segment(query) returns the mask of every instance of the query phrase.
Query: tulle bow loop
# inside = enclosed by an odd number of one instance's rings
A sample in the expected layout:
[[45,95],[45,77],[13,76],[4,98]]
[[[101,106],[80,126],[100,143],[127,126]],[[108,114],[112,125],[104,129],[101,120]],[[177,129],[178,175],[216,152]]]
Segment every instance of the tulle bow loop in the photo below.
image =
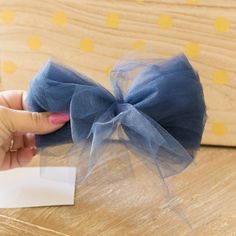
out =
[[[91,149],[83,157],[90,173],[100,156],[102,156],[106,147],[117,143],[124,145],[128,150],[133,151],[142,156],[144,161],[148,161],[155,164],[160,174],[164,178],[178,173],[185,169],[192,161],[200,145],[206,119],[206,109],[202,87],[198,75],[183,54],[167,60],[132,60],[121,62],[112,69],[110,76],[113,94],[96,82],[81,74],[54,62],[50,61],[42,68],[32,81],[27,98],[27,102],[31,111],[64,112],[69,112],[71,119],[66,125],[56,132],[45,135],[37,135],[36,140],[38,147],[45,148],[66,143],[84,144]],[[76,148],[72,148],[65,154],[70,156],[73,150],[73,158],[80,159],[80,154],[76,155]]]

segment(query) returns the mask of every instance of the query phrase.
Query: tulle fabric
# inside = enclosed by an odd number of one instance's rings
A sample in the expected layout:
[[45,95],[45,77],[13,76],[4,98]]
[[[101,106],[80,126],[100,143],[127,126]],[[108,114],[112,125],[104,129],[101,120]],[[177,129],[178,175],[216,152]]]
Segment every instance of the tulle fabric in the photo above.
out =
[[206,111],[202,87],[198,75],[183,54],[167,60],[128,60],[120,63],[113,68],[110,75],[113,93],[85,76],[51,60],[46,63],[32,80],[26,101],[30,110],[41,112],[68,112],[71,120],[61,129],[53,133],[45,135],[37,135],[36,140],[41,156],[42,173],[47,174],[47,166],[55,165],[63,160],[64,165],[77,167],[77,181],[79,182],[87,178],[97,166],[113,158],[121,159],[124,175],[132,171],[132,165],[129,158],[131,152],[157,173],[161,179],[178,174],[191,164],[200,145],[206,118]]

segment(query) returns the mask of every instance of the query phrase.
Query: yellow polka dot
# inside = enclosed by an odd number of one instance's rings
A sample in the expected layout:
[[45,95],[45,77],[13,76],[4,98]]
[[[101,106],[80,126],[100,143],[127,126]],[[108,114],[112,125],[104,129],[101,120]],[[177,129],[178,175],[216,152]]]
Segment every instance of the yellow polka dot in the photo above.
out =
[[42,45],[42,41],[40,37],[38,36],[32,36],[28,38],[28,45],[30,49],[34,50],[38,50],[40,49]]
[[198,0],[186,0],[186,3],[189,4],[194,5],[198,4]]
[[12,74],[16,71],[16,67],[15,63],[14,63],[11,61],[7,61],[3,62],[3,71],[8,74]]
[[145,41],[143,40],[137,40],[132,44],[132,48],[135,49],[143,49],[145,45]]
[[52,20],[54,24],[61,26],[65,24],[66,24],[67,20],[67,17],[64,12],[54,12],[53,17],[52,15]]
[[227,125],[225,123],[219,122],[215,122],[217,123],[213,123],[212,128],[212,130],[213,134],[214,134],[218,136],[224,136],[228,131]]
[[9,23],[10,23],[14,20],[15,16],[14,12],[8,9],[6,9],[0,12],[0,18],[3,22],[8,24]]
[[107,67],[105,73],[106,71],[106,76],[109,77],[114,65],[112,65],[114,64],[110,65]]
[[198,57],[200,53],[200,47],[198,43],[194,42],[190,42],[186,44],[185,49],[185,54],[188,56],[186,57],[193,58]]
[[225,17],[221,16],[219,18],[218,16],[215,20],[215,25],[214,23],[215,29],[219,32],[224,32],[228,31],[230,24],[229,20]]
[[109,13],[107,16],[107,25],[112,28],[118,28],[120,24],[120,16],[116,13]]
[[227,71],[223,70],[218,70],[214,72],[213,75],[213,81],[218,84],[221,85],[222,85],[226,84],[229,80],[229,76]]
[[171,22],[173,21],[171,16],[167,15],[161,15],[158,19],[158,23],[159,27],[163,29],[167,29],[171,28],[173,23]]
[[93,41],[91,40],[93,39],[87,38],[83,38],[82,40],[81,38],[80,45],[80,49],[85,52],[89,52],[93,51],[95,46]]

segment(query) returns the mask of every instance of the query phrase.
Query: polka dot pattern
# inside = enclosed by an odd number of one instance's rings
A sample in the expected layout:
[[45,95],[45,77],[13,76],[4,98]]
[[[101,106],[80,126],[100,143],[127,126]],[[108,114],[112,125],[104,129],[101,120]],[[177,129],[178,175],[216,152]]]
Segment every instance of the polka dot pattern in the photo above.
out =
[[105,73],[106,71],[106,77],[109,78],[111,71],[114,65],[112,65],[114,64],[110,65],[107,67]]
[[158,24],[160,28],[164,29],[168,29],[172,28],[172,23],[173,25],[172,21],[172,17],[169,15],[161,15],[158,19]]
[[61,26],[65,25],[67,21],[67,17],[64,12],[54,12],[53,17],[52,15],[52,20],[55,25]]
[[109,13],[107,16],[107,22],[106,20],[108,27],[116,29],[119,28],[120,24],[120,18],[119,14],[112,12],[113,13]]
[[16,66],[14,62],[10,61],[4,61],[3,64],[3,72],[7,74],[13,74],[16,70]]
[[195,58],[199,56],[200,54],[200,47],[198,43],[194,42],[190,42],[186,44],[185,49],[185,51],[184,49],[186,56],[187,54],[187,57],[191,58]]
[[132,48],[135,49],[144,49],[145,45],[145,41],[143,40],[137,40],[132,44]]
[[218,70],[214,72],[213,75],[213,80],[216,84],[223,85],[227,84],[229,80],[229,76],[227,71],[223,70]]
[[80,49],[84,52],[91,52],[93,51],[95,46],[93,40],[90,38],[83,38],[82,40],[81,38],[80,45]]
[[30,36],[28,39],[28,46],[31,50],[36,51],[40,49],[42,45],[42,39],[38,36]]
[[219,32],[227,32],[229,28],[230,24],[229,20],[225,17],[224,16],[220,16],[221,17],[217,17],[215,20],[215,24],[214,22],[215,29]]
[[227,134],[228,130],[228,128],[226,124],[222,122],[215,122],[217,123],[213,123],[212,128],[213,135],[214,134],[217,136],[223,136]]
[[[214,30],[216,34],[222,33],[223,34],[228,32],[234,26],[228,17],[223,15],[219,15],[212,19],[211,24],[212,29]],[[170,30],[175,28],[175,20],[177,25],[178,21],[177,17],[175,17],[170,13],[163,12],[163,14],[159,15],[152,23],[157,25],[158,29]],[[112,29],[120,30],[121,24],[126,22],[117,11],[113,9],[111,12],[106,12],[103,21],[104,27]],[[201,47],[200,42],[189,41],[185,43],[183,49],[188,58],[195,59],[199,57],[203,49]],[[228,71],[222,68],[212,72],[212,81],[215,85],[222,86],[229,84],[231,82]],[[63,11],[56,11],[50,13],[49,19],[49,23],[53,24],[56,27],[63,27],[69,23],[69,19],[67,14]],[[0,24],[4,24],[8,27],[7,25],[14,24],[16,20],[16,12],[14,12],[14,9],[0,9]],[[43,45],[43,39],[42,35],[31,35],[25,40],[29,51],[37,51],[41,49]],[[86,53],[93,52],[96,46],[94,38],[86,37],[86,34],[85,37],[80,39],[78,47],[79,47],[81,51]],[[226,135],[229,131],[228,125],[223,122],[217,122],[212,125],[211,133],[217,136],[222,136]],[[2,67],[3,73],[10,75],[15,73],[17,69],[17,65],[11,59],[8,61],[2,61]],[[148,45],[144,38],[139,38],[141,39],[134,40],[129,46],[130,49],[139,50],[145,49]],[[179,0],[183,3],[193,7],[199,5],[205,1],[199,0]],[[108,65],[105,71],[107,78],[108,78],[112,69],[114,65]],[[147,3],[150,1],[142,0],[136,0],[134,1],[142,6],[145,6],[141,3]],[[136,8],[138,6],[136,3]]]
[[196,5],[198,4],[198,0],[186,0],[186,2],[187,4]]
[[8,9],[6,9],[0,12],[0,18],[3,22],[7,24],[12,23],[15,17],[15,15],[13,11]]

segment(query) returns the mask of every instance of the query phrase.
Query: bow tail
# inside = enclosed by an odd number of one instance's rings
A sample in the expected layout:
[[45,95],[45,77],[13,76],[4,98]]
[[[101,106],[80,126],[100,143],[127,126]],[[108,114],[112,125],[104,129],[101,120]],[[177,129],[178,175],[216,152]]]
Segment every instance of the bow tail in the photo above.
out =
[[121,180],[123,180],[130,176],[133,172],[131,163],[129,159],[129,152],[126,145],[124,141],[119,139],[119,134],[121,127],[121,117],[115,115],[116,106],[112,105],[106,112],[95,121],[92,127],[89,135],[91,142],[90,152],[87,158],[88,162],[87,167],[87,178],[89,175],[88,181],[93,184],[97,182],[97,181],[107,183],[115,182]]
[[165,178],[176,174],[184,170],[188,165],[192,163],[193,159],[191,155],[184,149],[180,143],[176,140],[166,131],[157,123],[148,117],[144,114],[140,112],[131,105],[127,105],[127,110],[123,114],[122,119],[121,117],[122,130],[119,137],[120,140],[126,140],[126,143],[130,150],[134,152],[136,157],[140,158],[146,166],[159,175],[164,192],[164,199],[167,203],[167,207],[171,210],[182,220],[191,228],[191,225],[185,215],[179,204],[174,202],[175,197],[173,193],[171,193],[170,185],[167,183]]

